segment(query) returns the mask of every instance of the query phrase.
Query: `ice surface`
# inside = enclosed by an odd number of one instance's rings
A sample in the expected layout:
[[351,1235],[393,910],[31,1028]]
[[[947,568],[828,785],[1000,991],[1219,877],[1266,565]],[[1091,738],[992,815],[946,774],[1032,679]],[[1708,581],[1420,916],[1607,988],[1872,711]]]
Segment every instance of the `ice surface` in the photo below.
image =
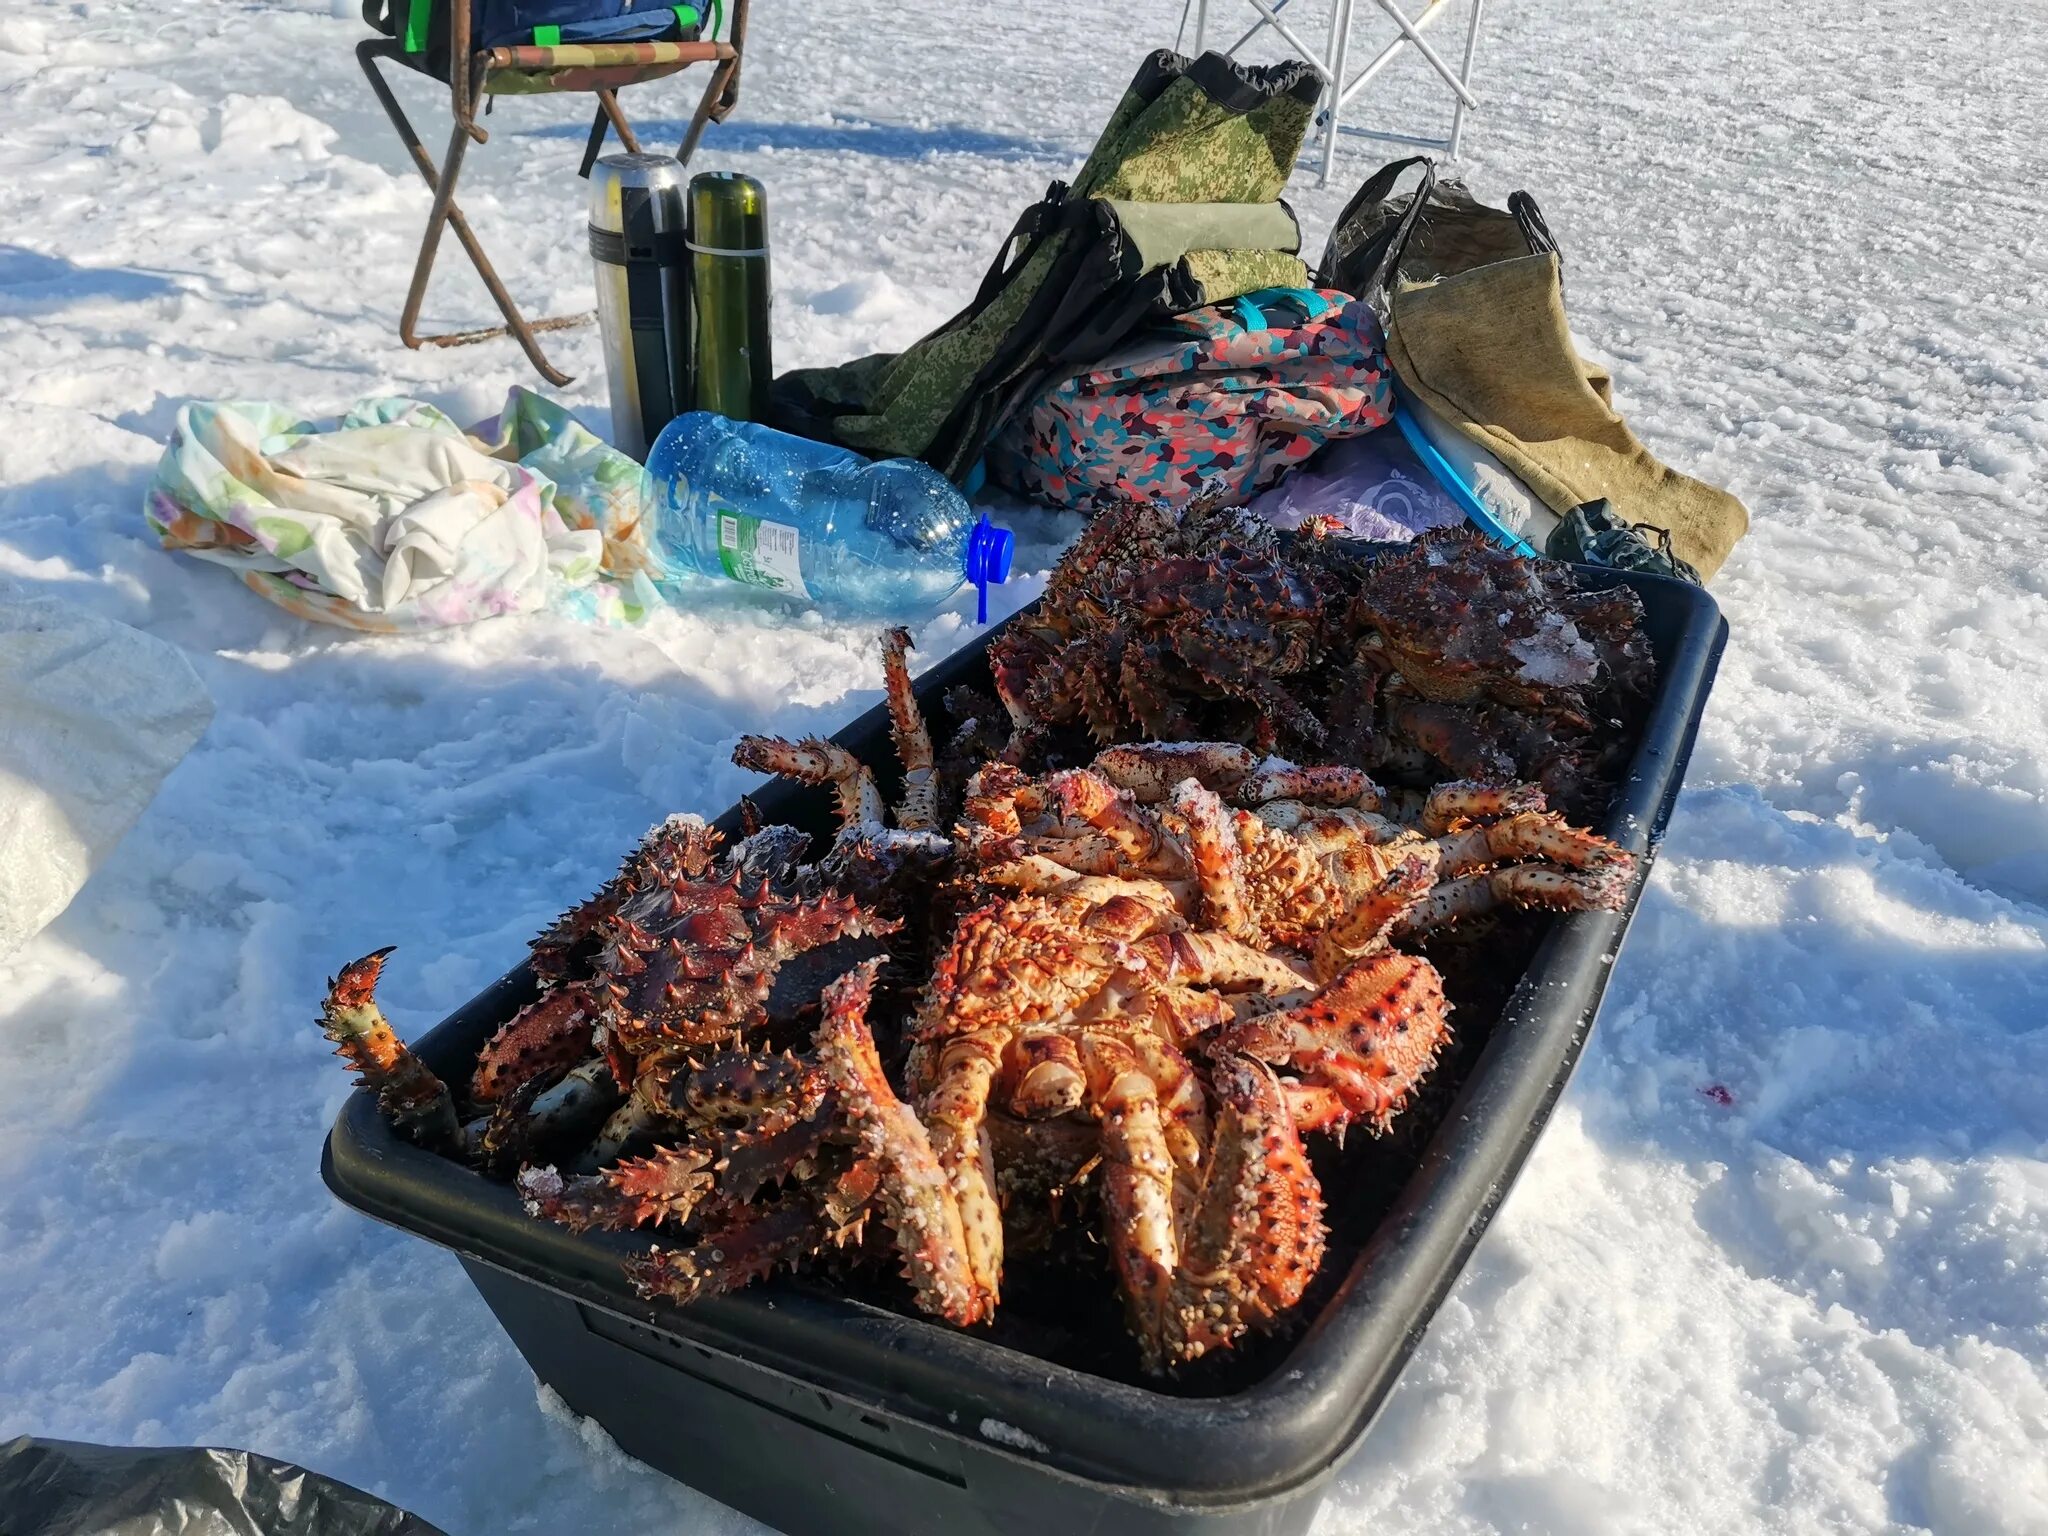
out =
[[[1525,0],[1489,8],[1466,152],[1480,194],[1531,188],[1565,249],[1568,302],[1633,425],[1672,464],[1735,487],[1757,520],[1716,584],[1735,631],[1686,790],[1587,1055],[1545,1139],[1321,1518],[1323,1533],[2048,1532],[2048,526],[2048,223],[2041,215],[2039,0],[1950,9],[1883,0],[1765,9],[1731,0]],[[428,197],[355,72],[353,5],[25,0],[0,29],[0,572],[183,646],[218,705],[212,728],[69,911],[0,970],[0,1432],[250,1446],[368,1487],[459,1533],[723,1531],[747,1528],[545,1403],[449,1255],[339,1209],[317,1181],[318,1144],[347,1087],[310,1020],[339,963],[397,940],[386,989],[398,1027],[416,1032],[474,993],[663,813],[720,811],[750,782],[726,758],[742,732],[829,730],[880,698],[880,659],[865,629],[763,623],[741,593],[627,632],[510,618],[428,640],[316,632],[143,534],[138,497],[181,400],[268,396],[323,415],[376,388],[418,394],[471,421],[531,377],[508,344],[407,353],[393,330]],[[702,162],[760,176],[771,198],[780,367],[903,346],[965,302],[1018,211],[1075,166],[1146,46],[1171,41],[1179,4],[967,8],[932,0],[785,0],[757,8],[740,113],[707,137]],[[587,100],[507,100],[465,169],[463,202],[511,286],[540,313],[589,307],[579,150]],[[1411,60],[1374,82],[1361,122],[1433,130],[1441,99]],[[991,598],[1022,605],[1075,521],[1017,513],[1020,577]],[[1376,152],[1356,141],[1333,188],[1294,187],[1312,251]],[[490,310],[450,241],[427,320],[475,325]],[[595,336],[550,336],[585,420],[604,419]],[[923,664],[970,638],[965,598],[917,634]],[[687,114],[688,81],[627,94],[645,118]]]

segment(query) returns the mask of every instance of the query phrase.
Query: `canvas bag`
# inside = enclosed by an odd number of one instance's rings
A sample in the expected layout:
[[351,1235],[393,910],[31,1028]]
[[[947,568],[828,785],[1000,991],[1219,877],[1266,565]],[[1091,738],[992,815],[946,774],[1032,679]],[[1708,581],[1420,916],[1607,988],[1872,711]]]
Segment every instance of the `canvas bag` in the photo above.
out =
[[[1532,198],[1517,191],[1505,211],[1485,207],[1423,157],[1386,165],[1364,184],[1341,215],[1323,259],[1320,280],[1375,300],[1387,318],[1387,360],[1402,386],[1511,469],[1560,518],[1583,504],[1605,499],[1617,517],[1637,528],[1667,532],[1673,552],[1710,580],[1748,527],[1748,512],[1735,496],[1664,466],[1632,432],[1612,403],[1610,376],[1577,354],[1563,302],[1561,256]],[[1394,188],[1410,169],[1419,169],[1416,188],[1405,195]]]
[[1063,509],[1089,512],[1125,496],[1180,509],[1207,488],[1219,488],[1235,504],[1270,486],[1333,439],[1361,434],[1389,422],[1390,388],[1378,320],[1371,307],[1335,290],[1293,289],[1261,292],[1178,316],[1119,355],[1042,393],[1008,422],[988,450],[989,475],[999,483]]

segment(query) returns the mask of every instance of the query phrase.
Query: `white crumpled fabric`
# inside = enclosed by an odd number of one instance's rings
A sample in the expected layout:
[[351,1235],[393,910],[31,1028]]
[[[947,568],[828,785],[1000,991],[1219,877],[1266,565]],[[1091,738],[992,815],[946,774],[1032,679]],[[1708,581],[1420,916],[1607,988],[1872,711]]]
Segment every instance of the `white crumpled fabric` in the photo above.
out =
[[465,432],[435,407],[400,397],[368,398],[331,426],[307,422],[281,407],[261,402],[193,402],[183,407],[145,498],[145,517],[164,545],[236,570],[253,590],[300,616],[371,632],[412,632],[549,606],[632,617],[659,600],[641,573],[650,560],[639,515],[641,467],[582,429],[562,407],[515,388],[489,439]]
[[59,915],[154,797],[162,781],[206,730],[213,704],[183,653],[161,640],[53,597],[33,596],[0,584],[0,958],[10,953]]

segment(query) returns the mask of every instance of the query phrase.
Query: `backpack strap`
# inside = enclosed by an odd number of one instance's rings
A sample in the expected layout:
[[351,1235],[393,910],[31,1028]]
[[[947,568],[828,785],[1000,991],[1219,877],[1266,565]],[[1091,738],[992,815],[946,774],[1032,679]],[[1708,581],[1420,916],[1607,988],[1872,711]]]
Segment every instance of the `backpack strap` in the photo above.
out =
[[1069,189],[1065,181],[1055,180],[1050,183],[1045,197],[1025,210],[1001,245],[976,294],[972,307],[977,309],[987,304],[1024,263],[1048,235],[1065,224],[1069,215]]

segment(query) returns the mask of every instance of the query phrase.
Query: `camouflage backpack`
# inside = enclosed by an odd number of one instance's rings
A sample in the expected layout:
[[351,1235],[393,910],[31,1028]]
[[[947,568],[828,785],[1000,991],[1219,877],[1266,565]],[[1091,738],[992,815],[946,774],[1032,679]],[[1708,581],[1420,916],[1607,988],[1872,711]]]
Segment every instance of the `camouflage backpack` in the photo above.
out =
[[870,456],[918,456],[961,483],[976,470],[988,440],[1015,410],[1055,381],[1089,369],[1140,328],[1163,317],[1269,287],[1298,287],[1306,281],[1298,222],[1280,198],[1314,111],[1321,81],[1304,63],[1246,66],[1213,52],[1193,61],[1161,50],[1142,65],[1071,186],[1058,181],[1019,219],[969,307],[901,354],[875,354],[838,367],[794,371],[775,381],[772,422],[786,431],[838,443]]

